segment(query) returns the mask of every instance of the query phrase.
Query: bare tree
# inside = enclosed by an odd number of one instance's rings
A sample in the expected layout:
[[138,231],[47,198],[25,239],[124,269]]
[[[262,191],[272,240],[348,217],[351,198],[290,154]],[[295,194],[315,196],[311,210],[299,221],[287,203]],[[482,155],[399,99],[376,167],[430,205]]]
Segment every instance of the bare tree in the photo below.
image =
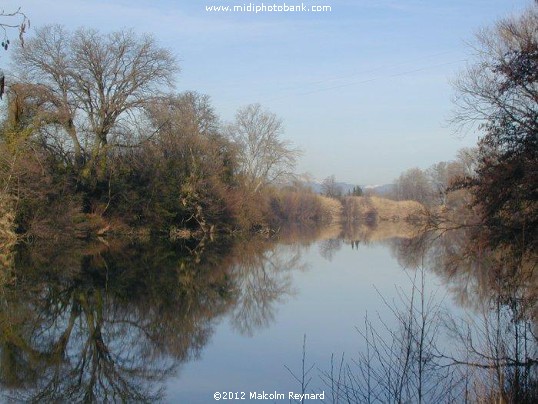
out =
[[395,182],[395,198],[398,200],[414,200],[427,205],[432,202],[432,195],[433,193],[431,184],[428,177],[424,171],[419,168],[413,168],[403,172]]
[[511,132],[491,134],[499,143],[507,148],[524,145],[531,133],[536,131],[537,75],[538,62],[536,54],[538,47],[536,32],[538,28],[538,1],[520,16],[501,20],[494,27],[483,29],[477,33],[472,48],[476,60],[463,71],[453,83],[456,90],[454,101],[456,106],[452,119],[453,124],[462,125],[485,124],[480,128],[488,132],[509,120],[513,124]]
[[383,302],[391,313],[396,323],[396,327],[391,327],[387,321],[378,315],[379,325],[366,315],[363,329],[357,329],[364,340],[365,347],[356,359],[346,361],[343,356],[337,363],[333,357],[330,369],[322,373],[321,377],[330,389],[333,403],[390,403],[453,402],[461,391],[460,379],[457,370],[446,366],[447,361],[439,361],[438,358],[441,323],[438,319],[442,310],[435,292],[426,292],[425,269],[422,267],[410,276],[411,288],[409,292],[398,287],[398,299],[389,302],[381,295]]
[[13,11],[0,10],[0,29],[3,31],[2,46],[6,51],[8,49],[10,42],[8,34],[8,31],[14,29],[18,30],[19,35],[19,39],[22,45],[24,44],[24,35],[26,32],[26,30],[30,28],[30,21],[26,15],[21,11],[21,7],[20,7]]
[[263,109],[260,104],[252,104],[238,110],[234,123],[228,126],[227,130],[229,135],[238,147],[240,172],[245,184],[252,192],[256,192],[266,185],[279,182],[291,176],[295,167],[297,159],[300,153],[298,149],[292,148],[290,142],[282,139],[283,129],[282,120],[273,113]]
[[[0,44],[3,49],[7,51],[10,44],[10,40],[7,32],[16,28],[19,32],[19,40],[22,47],[24,44],[24,36],[27,28],[30,28],[30,21],[25,14],[21,11],[21,7],[20,7],[14,11],[8,12],[4,10],[0,10],[0,28],[3,32],[3,36],[1,44]],[[0,99],[2,98],[5,88],[5,77],[3,71],[0,70]]]
[[474,148],[463,148],[459,150],[457,154],[457,160],[461,167],[462,172],[465,176],[472,177],[476,175],[476,171],[478,167],[478,150],[475,146]]
[[57,25],[40,28],[14,56],[14,66],[20,78],[20,82],[11,86],[11,103],[17,106],[17,113],[13,114],[12,124],[21,124],[20,119],[25,113],[28,119],[25,123],[33,126],[45,145],[53,143],[61,146],[66,156],[70,156],[78,172],[87,178],[91,176],[101,177],[106,167],[106,158],[109,148],[122,143],[126,135],[130,133],[137,114],[151,101],[160,96],[163,86],[173,86],[174,75],[178,70],[177,63],[169,51],[158,46],[150,35],[139,36],[130,30],[103,34],[91,29],[81,29],[73,33]]
[[328,197],[337,198],[341,196],[343,192],[342,188],[336,181],[335,175],[331,175],[331,176],[325,178],[322,182],[322,193]]
[[[456,178],[460,178],[466,175],[467,169],[464,162],[459,159],[455,161],[445,161],[434,164],[425,171],[430,183],[432,203],[443,205],[446,205],[448,198],[448,190],[452,183]],[[460,151],[459,157],[464,157],[464,151]]]

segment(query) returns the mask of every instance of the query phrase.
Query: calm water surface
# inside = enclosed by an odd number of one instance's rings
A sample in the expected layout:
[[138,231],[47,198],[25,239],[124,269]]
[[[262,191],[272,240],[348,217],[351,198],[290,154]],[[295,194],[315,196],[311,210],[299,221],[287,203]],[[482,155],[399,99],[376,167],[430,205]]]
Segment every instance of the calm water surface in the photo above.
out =
[[[384,321],[379,333],[384,334],[398,325],[388,305],[400,306],[412,289],[412,280],[424,254],[415,247],[411,238],[349,236],[334,230],[323,233],[283,237],[278,241],[262,239],[224,245],[213,242],[166,245],[151,243],[143,244],[77,245],[61,250],[52,245],[23,250],[17,255],[14,265],[18,275],[1,287],[1,316],[0,375],[3,401],[73,402],[138,401],[182,403],[212,403],[214,392],[246,392],[247,401],[250,392],[300,392],[304,341],[306,369],[311,368],[307,392],[331,394],[323,375],[331,366],[331,356],[353,359],[366,346],[358,330],[363,329],[366,314],[374,323]],[[424,289],[447,312],[463,312],[469,304],[457,282],[448,285],[446,276],[435,271],[426,271]]]
[[[308,364],[324,369],[329,367],[332,353],[352,355],[361,347],[362,341],[354,327],[362,325],[366,312],[374,313],[378,312],[385,317],[388,313],[373,285],[386,296],[395,297],[395,285],[407,286],[410,282],[408,276],[392,255],[388,247],[380,244],[360,245],[355,249],[349,244],[334,242],[339,249],[326,253],[328,241],[318,241],[307,247],[278,245],[273,252],[281,262],[295,261],[295,265],[285,268],[269,265],[259,278],[268,278],[285,285],[280,294],[262,308],[254,302],[249,303],[255,306],[246,318],[237,318],[242,308],[235,308],[218,320],[212,337],[201,353],[200,358],[184,365],[177,376],[167,383],[167,398],[172,401],[199,403],[210,402],[214,391],[254,391],[279,392],[300,391],[300,386],[284,365],[301,375],[301,367],[303,338],[306,334],[306,357]],[[311,382],[312,391],[319,392],[329,390],[317,376]],[[245,330],[240,323],[254,323]],[[264,288],[264,284],[244,286]],[[436,281],[433,275],[430,281],[433,287]]]

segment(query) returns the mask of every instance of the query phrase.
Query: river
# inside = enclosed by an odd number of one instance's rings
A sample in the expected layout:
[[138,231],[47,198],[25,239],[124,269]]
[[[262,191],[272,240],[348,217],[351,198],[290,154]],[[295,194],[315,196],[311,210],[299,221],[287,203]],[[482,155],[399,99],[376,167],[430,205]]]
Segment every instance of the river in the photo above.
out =
[[[481,324],[483,301],[478,290],[484,289],[476,277],[440,269],[440,256],[446,258],[452,248],[423,249],[424,239],[419,233],[394,225],[379,229],[324,229],[312,232],[294,230],[271,239],[262,238],[224,243],[206,241],[177,243],[101,242],[91,245],[75,244],[59,250],[54,244],[22,249],[15,258],[15,276],[2,286],[0,368],[3,401],[72,402],[137,402],[212,403],[216,392],[223,401],[231,396],[241,402],[256,402],[265,397],[270,402],[301,402],[295,394],[316,394],[327,402],[397,402],[397,394],[409,400],[443,397],[443,401],[462,401],[465,388],[460,379],[468,374],[453,364],[458,353],[453,344],[469,329]],[[527,336],[526,356],[532,358],[536,355],[536,340]],[[522,366],[522,372],[530,369],[529,381],[535,380],[536,365]],[[524,319],[521,326],[531,332],[536,324]],[[393,377],[406,383],[393,385],[384,381]],[[480,342],[481,327],[471,333]],[[420,352],[417,348],[417,335],[423,335]],[[377,369],[365,377],[364,369]]]

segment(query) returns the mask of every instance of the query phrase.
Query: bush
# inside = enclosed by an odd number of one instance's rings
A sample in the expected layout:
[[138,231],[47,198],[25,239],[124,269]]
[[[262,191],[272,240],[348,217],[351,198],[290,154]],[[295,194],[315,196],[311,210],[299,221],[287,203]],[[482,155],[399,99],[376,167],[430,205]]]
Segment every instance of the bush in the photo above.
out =
[[274,219],[280,223],[311,224],[319,224],[328,222],[331,218],[331,213],[327,211],[318,195],[308,191],[281,190],[271,197],[271,211]]

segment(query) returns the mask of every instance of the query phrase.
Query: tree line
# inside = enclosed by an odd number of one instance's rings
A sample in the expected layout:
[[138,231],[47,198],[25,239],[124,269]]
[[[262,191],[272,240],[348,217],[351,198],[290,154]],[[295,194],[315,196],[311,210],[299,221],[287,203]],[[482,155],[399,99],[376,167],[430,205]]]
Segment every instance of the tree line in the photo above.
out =
[[[478,130],[481,135],[476,148],[461,151],[455,161],[436,164],[426,170],[411,169],[401,175],[395,185],[395,199],[415,199],[426,205],[427,229],[417,240],[403,240],[397,243],[397,250],[409,252],[401,265],[413,268],[427,264],[448,281],[456,284],[460,299],[479,313],[478,317],[448,323],[444,325],[464,348],[461,358],[440,353],[439,346],[433,343],[429,358],[442,371],[452,368],[466,371],[455,381],[466,381],[460,396],[471,402],[531,403],[537,400],[537,355],[538,339],[536,333],[537,281],[536,277],[538,202],[538,2],[534,2],[525,12],[518,16],[501,20],[492,27],[479,32],[475,39],[476,60],[454,82],[457,93],[453,123],[467,130]],[[416,383],[414,369],[405,362],[396,360],[396,366],[383,366],[398,377],[401,370],[411,372],[411,377],[404,377],[405,389],[386,384],[387,374],[373,374],[371,379],[356,378],[343,385],[354,392],[367,393],[368,402],[377,400],[373,393],[389,394],[388,402],[400,402],[402,393],[411,395],[413,401],[444,399],[443,384],[435,384],[441,394],[434,398],[428,397],[421,382]],[[410,334],[413,348],[405,353],[420,354],[415,364],[421,366],[424,352],[420,343],[423,335],[429,335],[426,341],[433,341],[438,330],[430,331],[434,321],[420,324],[417,331]],[[383,339],[372,333],[371,323],[366,322],[364,335],[374,356],[385,347]],[[370,372],[374,359],[363,355],[359,371]],[[411,299],[410,319],[401,322],[406,333],[415,321]],[[396,357],[392,355],[382,359],[391,365]],[[418,321],[426,318],[422,310],[418,310]],[[450,384],[448,393],[454,392],[456,384]],[[403,312],[393,311],[401,320]],[[403,340],[397,335],[391,342]]]
[[[534,2],[525,12],[518,16],[501,20],[492,27],[481,31],[477,34],[474,44],[476,60],[463,71],[454,82],[456,93],[452,123],[464,130],[479,131],[480,137],[476,148],[462,150],[455,161],[436,164],[426,170],[415,168],[403,173],[396,181],[394,195],[395,199],[414,199],[430,207],[440,206],[446,209],[465,207],[474,213],[476,224],[488,245],[493,248],[502,247],[521,254],[532,254],[537,250],[538,218],[538,2]],[[461,217],[467,215],[460,210]]]
[[[82,28],[73,32],[56,25],[41,27],[15,49],[13,55],[13,71],[9,78],[7,109],[0,133],[0,159],[2,202],[14,212],[14,226],[18,233],[45,238],[51,226],[77,229],[79,235],[108,231],[128,231],[133,228],[144,227],[157,231],[181,229],[204,234],[220,230],[229,232],[276,227],[281,220],[294,220],[311,223],[323,221],[326,214],[314,195],[296,187],[279,190],[277,186],[290,181],[300,151],[284,139],[283,121],[257,103],[239,109],[232,123],[223,123],[213,107],[209,96],[192,91],[175,92],[175,77],[181,68],[170,51],[158,45],[153,37],[125,30],[104,34],[92,29]],[[289,217],[290,206],[301,212],[301,217]]]

